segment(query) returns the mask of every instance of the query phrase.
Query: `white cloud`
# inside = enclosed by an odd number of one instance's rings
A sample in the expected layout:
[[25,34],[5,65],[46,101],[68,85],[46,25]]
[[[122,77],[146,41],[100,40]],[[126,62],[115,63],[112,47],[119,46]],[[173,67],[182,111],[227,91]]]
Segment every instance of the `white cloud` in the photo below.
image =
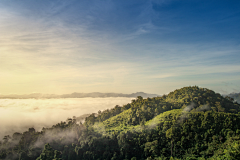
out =
[[84,115],[82,114],[96,113],[100,110],[104,110],[112,108],[118,105],[123,105],[131,102],[132,98],[124,98],[118,97],[120,98],[81,98],[59,99],[0,99],[0,123],[1,129],[0,134],[0,138],[7,134],[12,134],[15,132],[23,132],[27,130],[31,127],[33,127],[39,131],[44,127],[50,127],[55,124],[65,120],[70,117]]

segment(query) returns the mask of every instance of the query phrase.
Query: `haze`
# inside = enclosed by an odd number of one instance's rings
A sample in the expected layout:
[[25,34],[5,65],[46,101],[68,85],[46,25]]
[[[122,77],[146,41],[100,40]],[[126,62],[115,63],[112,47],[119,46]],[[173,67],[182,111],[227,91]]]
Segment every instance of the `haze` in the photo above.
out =
[[133,98],[117,97],[119,98],[79,98],[57,99],[0,99],[0,124],[1,128],[0,135],[1,140],[4,135],[11,135],[15,132],[23,132],[28,130],[28,128],[33,127],[38,131],[41,131],[42,127],[49,127],[74,116],[78,117],[85,114],[97,113],[100,109],[101,111],[112,108],[118,105],[122,106],[124,104],[130,103]]

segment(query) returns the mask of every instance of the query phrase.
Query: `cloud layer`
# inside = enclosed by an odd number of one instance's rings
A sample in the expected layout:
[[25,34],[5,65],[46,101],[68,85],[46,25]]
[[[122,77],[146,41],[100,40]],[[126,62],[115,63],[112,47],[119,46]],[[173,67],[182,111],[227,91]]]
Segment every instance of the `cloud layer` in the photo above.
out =
[[0,137],[2,140],[2,137],[9,134],[11,136],[15,132],[23,132],[27,130],[31,127],[34,127],[39,132],[43,127],[49,127],[74,116],[78,117],[84,114],[96,113],[100,110],[104,110],[112,108],[118,105],[123,105],[131,102],[132,98],[123,98],[117,97],[119,98],[79,98],[57,99],[0,99],[0,127],[1,125]]

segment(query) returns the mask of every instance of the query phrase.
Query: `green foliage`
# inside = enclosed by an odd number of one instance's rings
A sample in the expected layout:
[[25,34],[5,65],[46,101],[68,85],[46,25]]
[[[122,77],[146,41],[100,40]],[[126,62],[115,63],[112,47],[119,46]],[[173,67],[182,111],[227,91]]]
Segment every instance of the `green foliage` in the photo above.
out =
[[240,145],[239,141],[235,142],[234,142],[230,145],[228,147],[224,152],[225,153],[225,157],[228,159],[239,160],[240,158]]
[[50,145],[49,144],[48,142],[46,145],[45,143],[44,149],[40,155],[36,160],[52,160],[54,157],[54,151]]
[[160,97],[149,98],[145,99],[139,96],[129,104],[122,106],[116,106],[112,109],[98,112],[87,117],[84,124],[77,124],[75,118],[70,118],[65,122],[58,123],[49,128],[43,128],[41,132],[36,132],[34,127],[23,133],[16,132],[12,136],[6,135],[0,143],[0,159],[43,160],[51,159],[58,160],[79,160],[104,159],[108,160],[137,159],[198,159],[240,159],[240,139],[239,135],[240,131],[240,114],[238,114],[240,106],[228,97],[224,97],[210,90],[194,86],[192,87],[185,87],[174,91]]
[[[121,107],[117,106],[111,110],[107,110],[100,113],[96,118],[94,114],[86,118],[85,124],[88,126],[96,124],[96,122],[103,122],[103,126],[108,130],[110,127],[114,132],[116,131],[128,129],[133,126],[142,125],[146,122],[152,119],[159,114],[170,110],[177,109],[182,109],[191,110],[191,112],[198,112],[202,111],[204,112],[209,110],[212,111],[217,112],[238,113],[240,110],[240,104],[234,103],[231,99],[227,98],[215,93],[215,92],[205,88],[200,88],[196,86],[192,87],[185,87],[171,92],[167,95],[163,95],[162,97],[157,97],[144,99],[140,96],[135,100],[133,100],[131,104],[126,105],[120,109]],[[98,123],[97,126],[102,124]]]

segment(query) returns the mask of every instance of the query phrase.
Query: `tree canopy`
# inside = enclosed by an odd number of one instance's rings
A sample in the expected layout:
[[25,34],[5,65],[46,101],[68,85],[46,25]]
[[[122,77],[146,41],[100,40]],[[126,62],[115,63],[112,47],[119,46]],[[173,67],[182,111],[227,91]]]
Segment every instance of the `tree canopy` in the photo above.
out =
[[110,109],[89,115],[85,120],[84,124],[77,122],[76,117],[68,118],[66,122],[61,122],[49,128],[43,128],[40,132],[32,128],[23,133],[16,132],[12,136],[6,135],[0,143],[0,159],[23,160],[77,160],[104,159],[108,160],[137,159],[233,159],[240,159],[240,154],[239,150],[240,142],[240,105],[232,99],[228,97],[224,97],[217,93],[208,89],[193,86],[178,89],[163,96],[145,99],[139,96],[130,103],[122,106],[117,105],[112,109]]

